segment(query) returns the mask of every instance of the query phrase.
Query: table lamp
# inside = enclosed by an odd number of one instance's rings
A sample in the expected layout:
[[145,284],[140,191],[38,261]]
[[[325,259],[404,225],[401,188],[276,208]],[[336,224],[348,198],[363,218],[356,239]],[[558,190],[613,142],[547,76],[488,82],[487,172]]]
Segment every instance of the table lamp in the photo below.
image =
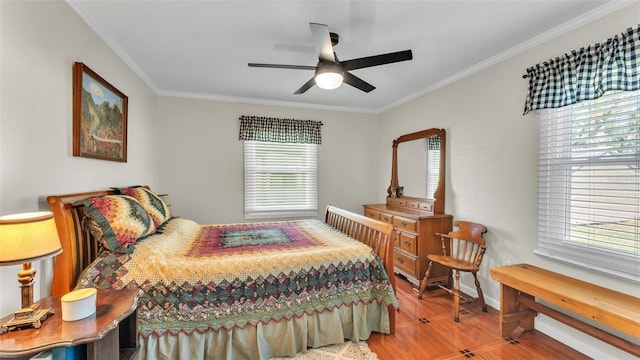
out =
[[33,303],[33,286],[36,270],[31,267],[31,262],[52,257],[62,252],[61,246],[52,212],[31,212],[4,216],[0,216],[0,266],[23,264],[22,270],[18,272],[18,280],[21,288],[22,308],[15,313],[13,319],[0,327],[0,334],[24,327],[32,327],[39,328],[48,315],[53,313],[53,309],[40,309],[38,304]]

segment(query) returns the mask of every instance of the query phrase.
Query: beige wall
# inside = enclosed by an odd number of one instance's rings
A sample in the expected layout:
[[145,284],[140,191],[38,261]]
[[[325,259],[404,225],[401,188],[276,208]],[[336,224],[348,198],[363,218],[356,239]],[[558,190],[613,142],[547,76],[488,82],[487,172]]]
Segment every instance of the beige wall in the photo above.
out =
[[[432,127],[445,128],[447,132],[446,212],[454,215],[454,219],[476,221],[488,226],[487,240],[488,248],[479,277],[488,302],[493,307],[499,307],[499,285],[490,278],[488,268],[501,265],[506,261],[513,263],[525,262],[537,265],[629,294],[640,297],[640,286],[631,283],[556,262],[533,254],[537,239],[537,200],[536,163],[538,147],[538,121],[535,114],[522,115],[528,83],[522,76],[527,68],[538,63],[592,43],[600,42],[637,24],[640,19],[640,3],[631,6],[555,38],[417,99],[381,114],[381,142],[391,144],[392,139],[402,134]],[[607,359],[631,358],[629,355],[540,315],[536,323],[537,328],[596,358]],[[462,277],[467,291],[474,293],[473,277]],[[378,177],[387,178],[391,165],[385,163],[379,170]]]
[[[160,97],[157,108],[158,128],[162,146],[159,150],[160,160],[160,175],[162,188],[171,194],[173,212],[201,223],[215,223],[244,222],[243,171],[243,145],[239,139],[239,116],[246,115],[316,120],[323,122],[322,131],[323,143],[318,147],[319,179],[318,217],[322,217],[325,206],[331,204],[361,213],[363,201],[374,201],[377,195],[385,191],[371,174],[375,174],[381,161],[372,150],[378,147],[379,128],[377,115],[308,109]],[[382,161],[390,161],[391,154],[387,154]]]
[[[158,171],[156,150],[155,95],[135,74],[76,14],[64,1],[3,1],[0,6],[0,215],[49,209],[44,199],[48,195],[102,189],[112,186],[142,183],[158,186]],[[75,61],[83,62],[129,97],[128,163],[72,157],[72,66]],[[4,316],[16,310],[21,305],[17,276],[20,266],[0,267],[0,315]],[[35,299],[45,296],[49,293],[52,259],[32,264],[37,271]]]

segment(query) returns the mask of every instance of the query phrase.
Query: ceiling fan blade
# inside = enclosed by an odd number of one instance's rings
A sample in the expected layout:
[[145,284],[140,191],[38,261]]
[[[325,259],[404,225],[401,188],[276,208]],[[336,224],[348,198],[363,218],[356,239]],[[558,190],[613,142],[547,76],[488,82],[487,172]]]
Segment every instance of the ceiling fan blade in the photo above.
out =
[[328,26],[323,24],[314,23],[310,23],[310,28],[314,41],[315,47],[317,51],[319,59],[322,61],[326,61],[335,63],[335,58],[331,42]]
[[375,89],[375,87],[354,75],[351,74],[345,71],[343,74],[343,82],[359,89],[367,93],[368,93]]
[[412,51],[410,50],[396,52],[378,55],[343,61],[340,62],[341,65],[346,71],[363,68],[381,65],[397,62],[411,60],[412,58]]
[[315,70],[316,68],[315,66],[293,65],[272,64],[254,63],[248,63],[249,68],[250,67],[254,67],[273,68],[290,69],[311,70]]
[[295,92],[294,94],[301,94],[305,92],[315,85],[315,76],[314,76]]

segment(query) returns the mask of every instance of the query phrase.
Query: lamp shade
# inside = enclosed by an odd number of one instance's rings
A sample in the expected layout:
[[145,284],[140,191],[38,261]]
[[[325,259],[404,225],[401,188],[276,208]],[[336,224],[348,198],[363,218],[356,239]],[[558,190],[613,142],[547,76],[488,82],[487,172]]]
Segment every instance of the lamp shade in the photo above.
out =
[[52,212],[31,212],[4,216],[0,216],[0,266],[13,265],[22,264],[51,257],[63,252],[61,246],[54,218]]

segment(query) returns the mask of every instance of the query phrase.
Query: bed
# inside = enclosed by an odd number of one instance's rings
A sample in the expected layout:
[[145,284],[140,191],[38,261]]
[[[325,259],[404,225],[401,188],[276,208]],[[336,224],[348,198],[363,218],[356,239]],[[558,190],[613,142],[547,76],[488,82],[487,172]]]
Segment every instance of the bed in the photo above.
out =
[[[171,216],[131,244],[109,244],[94,228],[98,222],[93,201],[131,199],[120,189],[48,197],[47,201],[54,215],[63,250],[55,260],[51,295],[60,296],[80,287],[113,288],[140,288],[143,292],[138,308],[138,359],[265,359],[295,355],[308,349],[344,342],[366,340],[373,331],[394,334],[397,303],[393,273],[393,243],[398,236],[392,225],[374,220],[331,206],[326,207],[324,222],[313,219],[256,223],[201,225],[190,220]],[[140,187],[137,191],[158,199],[148,187]]]

